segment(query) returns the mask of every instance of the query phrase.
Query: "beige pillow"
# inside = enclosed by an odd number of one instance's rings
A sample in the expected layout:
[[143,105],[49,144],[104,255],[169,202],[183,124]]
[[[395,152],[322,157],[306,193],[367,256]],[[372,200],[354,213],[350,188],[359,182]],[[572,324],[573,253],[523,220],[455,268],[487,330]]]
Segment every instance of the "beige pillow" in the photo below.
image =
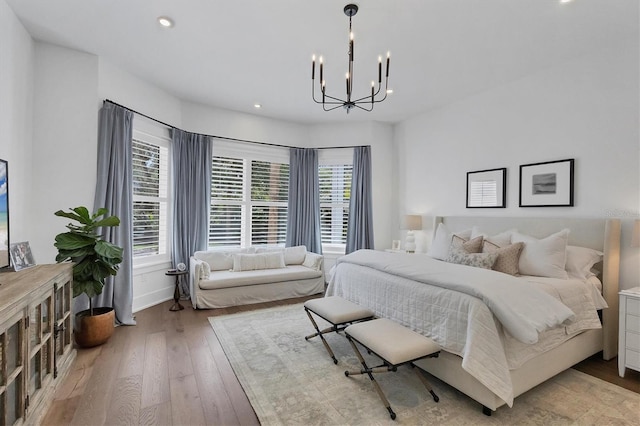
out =
[[516,276],[520,274],[518,268],[520,255],[524,246],[523,242],[516,243],[502,247],[499,246],[487,240],[484,240],[482,250],[483,253],[497,253],[498,256],[492,268],[493,270]]
[[468,253],[478,253],[482,252],[483,237],[481,236],[471,239],[466,239],[458,235],[454,234],[452,238],[450,249],[462,249]]

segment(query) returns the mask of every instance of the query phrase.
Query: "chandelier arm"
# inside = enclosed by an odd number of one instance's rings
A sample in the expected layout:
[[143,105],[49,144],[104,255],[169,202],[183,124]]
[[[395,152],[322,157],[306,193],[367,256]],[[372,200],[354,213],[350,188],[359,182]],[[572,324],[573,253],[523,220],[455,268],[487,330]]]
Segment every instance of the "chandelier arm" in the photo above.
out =
[[327,109],[325,106],[325,104],[323,104],[323,110],[326,111],[331,111],[335,109],[339,108],[343,105],[341,104],[338,105]]
[[338,102],[342,104],[348,102],[339,98],[333,97],[329,95],[325,94],[325,97],[333,100]]
[[357,104],[354,104],[354,106],[365,111],[370,112],[373,110],[373,104],[369,103],[371,105],[372,105],[370,109],[365,108]]

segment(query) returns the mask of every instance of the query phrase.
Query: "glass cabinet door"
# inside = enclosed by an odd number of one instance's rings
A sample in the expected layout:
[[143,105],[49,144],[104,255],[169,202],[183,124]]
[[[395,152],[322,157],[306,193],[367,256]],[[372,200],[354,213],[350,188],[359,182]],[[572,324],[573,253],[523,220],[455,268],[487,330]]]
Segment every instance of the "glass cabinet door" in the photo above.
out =
[[29,327],[28,331],[29,335],[28,382],[27,390],[31,404],[39,397],[39,392],[48,381],[52,379],[53,367],[53,326],[54,322],[52,317],[53,307],[53,292],[49,292],[39,303],[32,305],[29,311]]
[[72,338],[73,326],[71,322],[72,318],[71,312],[72,290],[72,283],[68,281],[63,283],[57,283],[55,287],[55,327],[54,331],[55,337],[55,356],[59,359],[65,355],[72,347]]
[[8,321],[0,325],[0,424],[5,425],[12,425],[20,419],[24,417],[25,407],[24,376],[24,368],[23,364],[25,347],[24,340],[24,313],[20,312]]

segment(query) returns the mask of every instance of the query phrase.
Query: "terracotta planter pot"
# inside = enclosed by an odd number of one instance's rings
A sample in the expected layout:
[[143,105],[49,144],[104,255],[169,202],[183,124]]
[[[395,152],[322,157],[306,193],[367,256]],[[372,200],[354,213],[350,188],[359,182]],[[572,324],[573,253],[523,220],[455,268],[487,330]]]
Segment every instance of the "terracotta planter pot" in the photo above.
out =
[[115,313],[113,308],[93,308],[94,316],[89,315],[89,310],[82,311],[76,314],[76,328],[74,331],[75,340],[78,346],[85,348],[101,345],[107,341],[113,333],[114,329],[114,325]]

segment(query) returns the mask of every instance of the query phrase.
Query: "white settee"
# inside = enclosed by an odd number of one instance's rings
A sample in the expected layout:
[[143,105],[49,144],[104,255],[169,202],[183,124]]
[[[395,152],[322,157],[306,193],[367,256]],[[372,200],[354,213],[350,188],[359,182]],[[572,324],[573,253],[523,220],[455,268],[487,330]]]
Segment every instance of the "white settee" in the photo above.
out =
[[255,248],[207,251],[197,251],[190,258],[190,291],[193,307],[199,309],[221,308],[305,296],[324,292],[325,283],[323,256],[307,251],[305,245],[285,248]]

